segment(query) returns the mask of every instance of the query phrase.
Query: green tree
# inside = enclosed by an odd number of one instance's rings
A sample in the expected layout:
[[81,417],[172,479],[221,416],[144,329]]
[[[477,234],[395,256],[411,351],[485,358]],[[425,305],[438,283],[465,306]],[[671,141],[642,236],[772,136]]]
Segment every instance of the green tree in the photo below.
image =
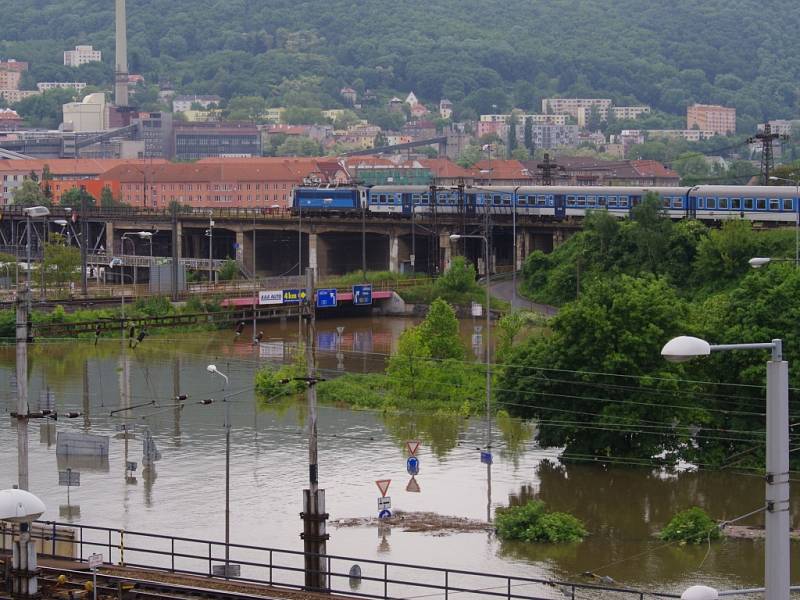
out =
[[230,99],[224,114],[229,120],[238,121],[262,121],[267,105],[265,99],[260,96],[237,96]]
[[524,124],[524,130],[523,134],[524,146],[527,151],[532,154],[534,150],[533,136],[532,129],[532,121],[531,117],[526,117]]
[[434,359],[463,359],[465,352],[459,333],[459,324],[453,308],[446,302],[440,298],[434,301],[430,306],[427,316],[419,326],[420,332],[430,351],[430,356]]
[[287,136],[285,140],[275,149],[275,156],[318,156],[322,154],[322,150],[320,144],[311,138],[299,136]]
[[64,236],[54,232],[44,247],[44,258],[43,267],[45,271],[45,280],[49,283],[55,285],[57,289],[64,290],[67,285],[80,279],[81,259],[80,250],[67,244]]
[[435,287],[438,293],[454,293],[458,294],[467,292],[474,288],[475,284],[476,273],[474,265],[462,256],[457,256],[452,259],[450,266],[436,281]]
[[72,208],[74,210],[80,210],[82,207],[82,198],[85,197],[87,207],[91,208],[96,206],[96,201],[94,197],[83,189],[81,188],[74,187],[62,194],[60,201],[60,206]]
[[50,201],[45,195],[38,183],[30,179],[26,179],[18,189],[14,192],[13,199],[14,204],[22,206],[36,206],[40,205],[47,206],[51,205]]

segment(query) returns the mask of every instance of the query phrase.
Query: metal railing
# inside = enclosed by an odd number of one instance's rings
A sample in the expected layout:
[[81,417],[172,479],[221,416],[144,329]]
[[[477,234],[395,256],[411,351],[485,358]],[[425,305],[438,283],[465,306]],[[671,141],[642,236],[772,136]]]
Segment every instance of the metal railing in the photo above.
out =
[[[625,598],[643,600],[647,597],[680,598],[676,594],[571,582],[427,566],[326,554],[322,556],[325,567],[324,575],[330,592],[347,596],[388,600],[417,597],[449,599],[450,595],[458,594],[458,598],[498,598],[528,600],[548,600],[570,598]],[[59,558],[84,560],[92,553],[102,553],[106,564],[147,568],[214,578],[214,566],[224,564],[225,544],[217,541],[50,521],[38,521],[43,530],[35,529],[31,536],[40,541],[43,553]],[[304,552],[242,544],[229,544],[230,562],[241,566],[240,575],[229,580],[298,589],[304,588]],[[11,527],[2,522],[3,551]],[[354,563],[361,567],[361,577],[351,577],[350,568]],[[77,530],[77,535],[66,536],[63,528]],[[64,555],[64,547],[72,547],[71,555]]]

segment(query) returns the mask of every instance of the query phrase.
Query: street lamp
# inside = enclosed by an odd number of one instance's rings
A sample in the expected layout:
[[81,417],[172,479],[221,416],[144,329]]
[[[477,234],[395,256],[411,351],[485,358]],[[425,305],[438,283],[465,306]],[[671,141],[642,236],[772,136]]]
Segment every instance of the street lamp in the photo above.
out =
[[800,264],[800,179],[794,180],[770,175],[769,180],[774,181],[781,181],[793,184],[796,189],[796,195],[794,200],[795,206],[794,205],[795,217],[795,240],[796,244],[795,259],[795,264]]
[[486,446],[488,452],[491,445],[490,405],[491,391],[491,372],[490,339],[491,320],[490,311],[490,288],[489,245],[488,238],[483,235],[470,235],[452,234],[449,236],[451,241],[456,242],[462,239],[479,239],[483,241],[484,251],[484,260],[486,276],[486,350],[485,354],[486,372],[486,407],[487,433]]
[[778,338],[766,343],[710,345],[707,341],[695,337],[681,336],[669,341],[661,350],[662,357],[672,362],[683,362],[699,356],[706,356],[715,351],[742,350],[771,350],[771,360],[767,362],[766,419],[766,507],[765,600],[786,600],[790,593],[789,442],[788,387],[788,363],[782,358],[782,340]]
[[32,218],[45,218],[50,215],[50,210],[44,206],[34,206],[23,209],[26,216],[26,238],[27,254],[26,279],[28,290],[30,292],[31,283],[30,279],[31,263],[31,241],[30,222]]
[[[225,438],[226,447],[225,470],[225,576],[228,577],[230,542],[230,434],[229,401],[226,399],[222,399],[225,405],[224,416]],[[225,382],[223,390],[227,387],[229,380],[228,376],[218,370],[216,365],[210,364],[206,367],[208,372],[224,378]]]
[[759,268],[768,264],[772,262],[795,262],[797,267],[797,263],[796,259],[782,258],[756,257],[749,259],[748,264],[753,268]]
[[213,226],[214,228],[213,212],[209,210],[209,227],[206,231],[206,235],[209,239],[209,285],[213,284]]

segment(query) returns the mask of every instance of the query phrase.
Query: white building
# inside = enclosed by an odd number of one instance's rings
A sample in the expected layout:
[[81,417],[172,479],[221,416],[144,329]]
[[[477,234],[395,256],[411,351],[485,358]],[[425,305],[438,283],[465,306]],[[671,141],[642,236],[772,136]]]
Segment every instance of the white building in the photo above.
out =
[[649,139],[682,139],[693,142],[701,141],[712,138],[717,135],[716,131],[695,129],[675,129],[671,130],[645,130]]
[[222,99],[220,96],[214,95],[179,95],[174,97],[172,103],[174,113],[190,111],[193,106],[199,106],[203,109],[207,109],[213,106],[216,107],[221,103]]
[[38,89],[41,92],[54,89],[73,89],[77,91],[81,91],[88,85],[84,82],[40,82],[36,84]]
[[572,98],[544,98],[542,101],[542,112],[546,114],[566,114],[578,119],[580,109],[591,109],[594,105],[601,111],[610,109],[612,103],[611,99]]
[[[771,133],[776,133],[781,135],[792,136],[793,121],[787,120],[771,120],[767,122],[770,125]],[[758,124],[758,132],[764,132],[764,124]]]
[[93,46],[89,45],[79,45],[73,50],[64,51],[64,65],[67,66],[75,67],[92,62],[101,62],[101,51],[93,49]]
[[104,131],[108,129],[108,112],[104,93],[94,93],[88,95],[80,102],[76,102],[68,103],[63,105],[63,121],[64,127],[76,132],[87,132]]

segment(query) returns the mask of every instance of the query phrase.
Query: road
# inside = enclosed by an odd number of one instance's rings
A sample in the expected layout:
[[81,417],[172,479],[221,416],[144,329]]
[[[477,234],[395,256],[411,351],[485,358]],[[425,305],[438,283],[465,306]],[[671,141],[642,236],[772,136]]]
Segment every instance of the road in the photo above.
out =
[[513,304],[514,308],[520,308],[540,313],[547,316],[553,316],[558,312],[558,308],[543,304],[535,303],[519,295],[519,280],[517,290],[514,291],[513,282],[510,278],[506,280],[492,281],[491,290],[492,295]]

